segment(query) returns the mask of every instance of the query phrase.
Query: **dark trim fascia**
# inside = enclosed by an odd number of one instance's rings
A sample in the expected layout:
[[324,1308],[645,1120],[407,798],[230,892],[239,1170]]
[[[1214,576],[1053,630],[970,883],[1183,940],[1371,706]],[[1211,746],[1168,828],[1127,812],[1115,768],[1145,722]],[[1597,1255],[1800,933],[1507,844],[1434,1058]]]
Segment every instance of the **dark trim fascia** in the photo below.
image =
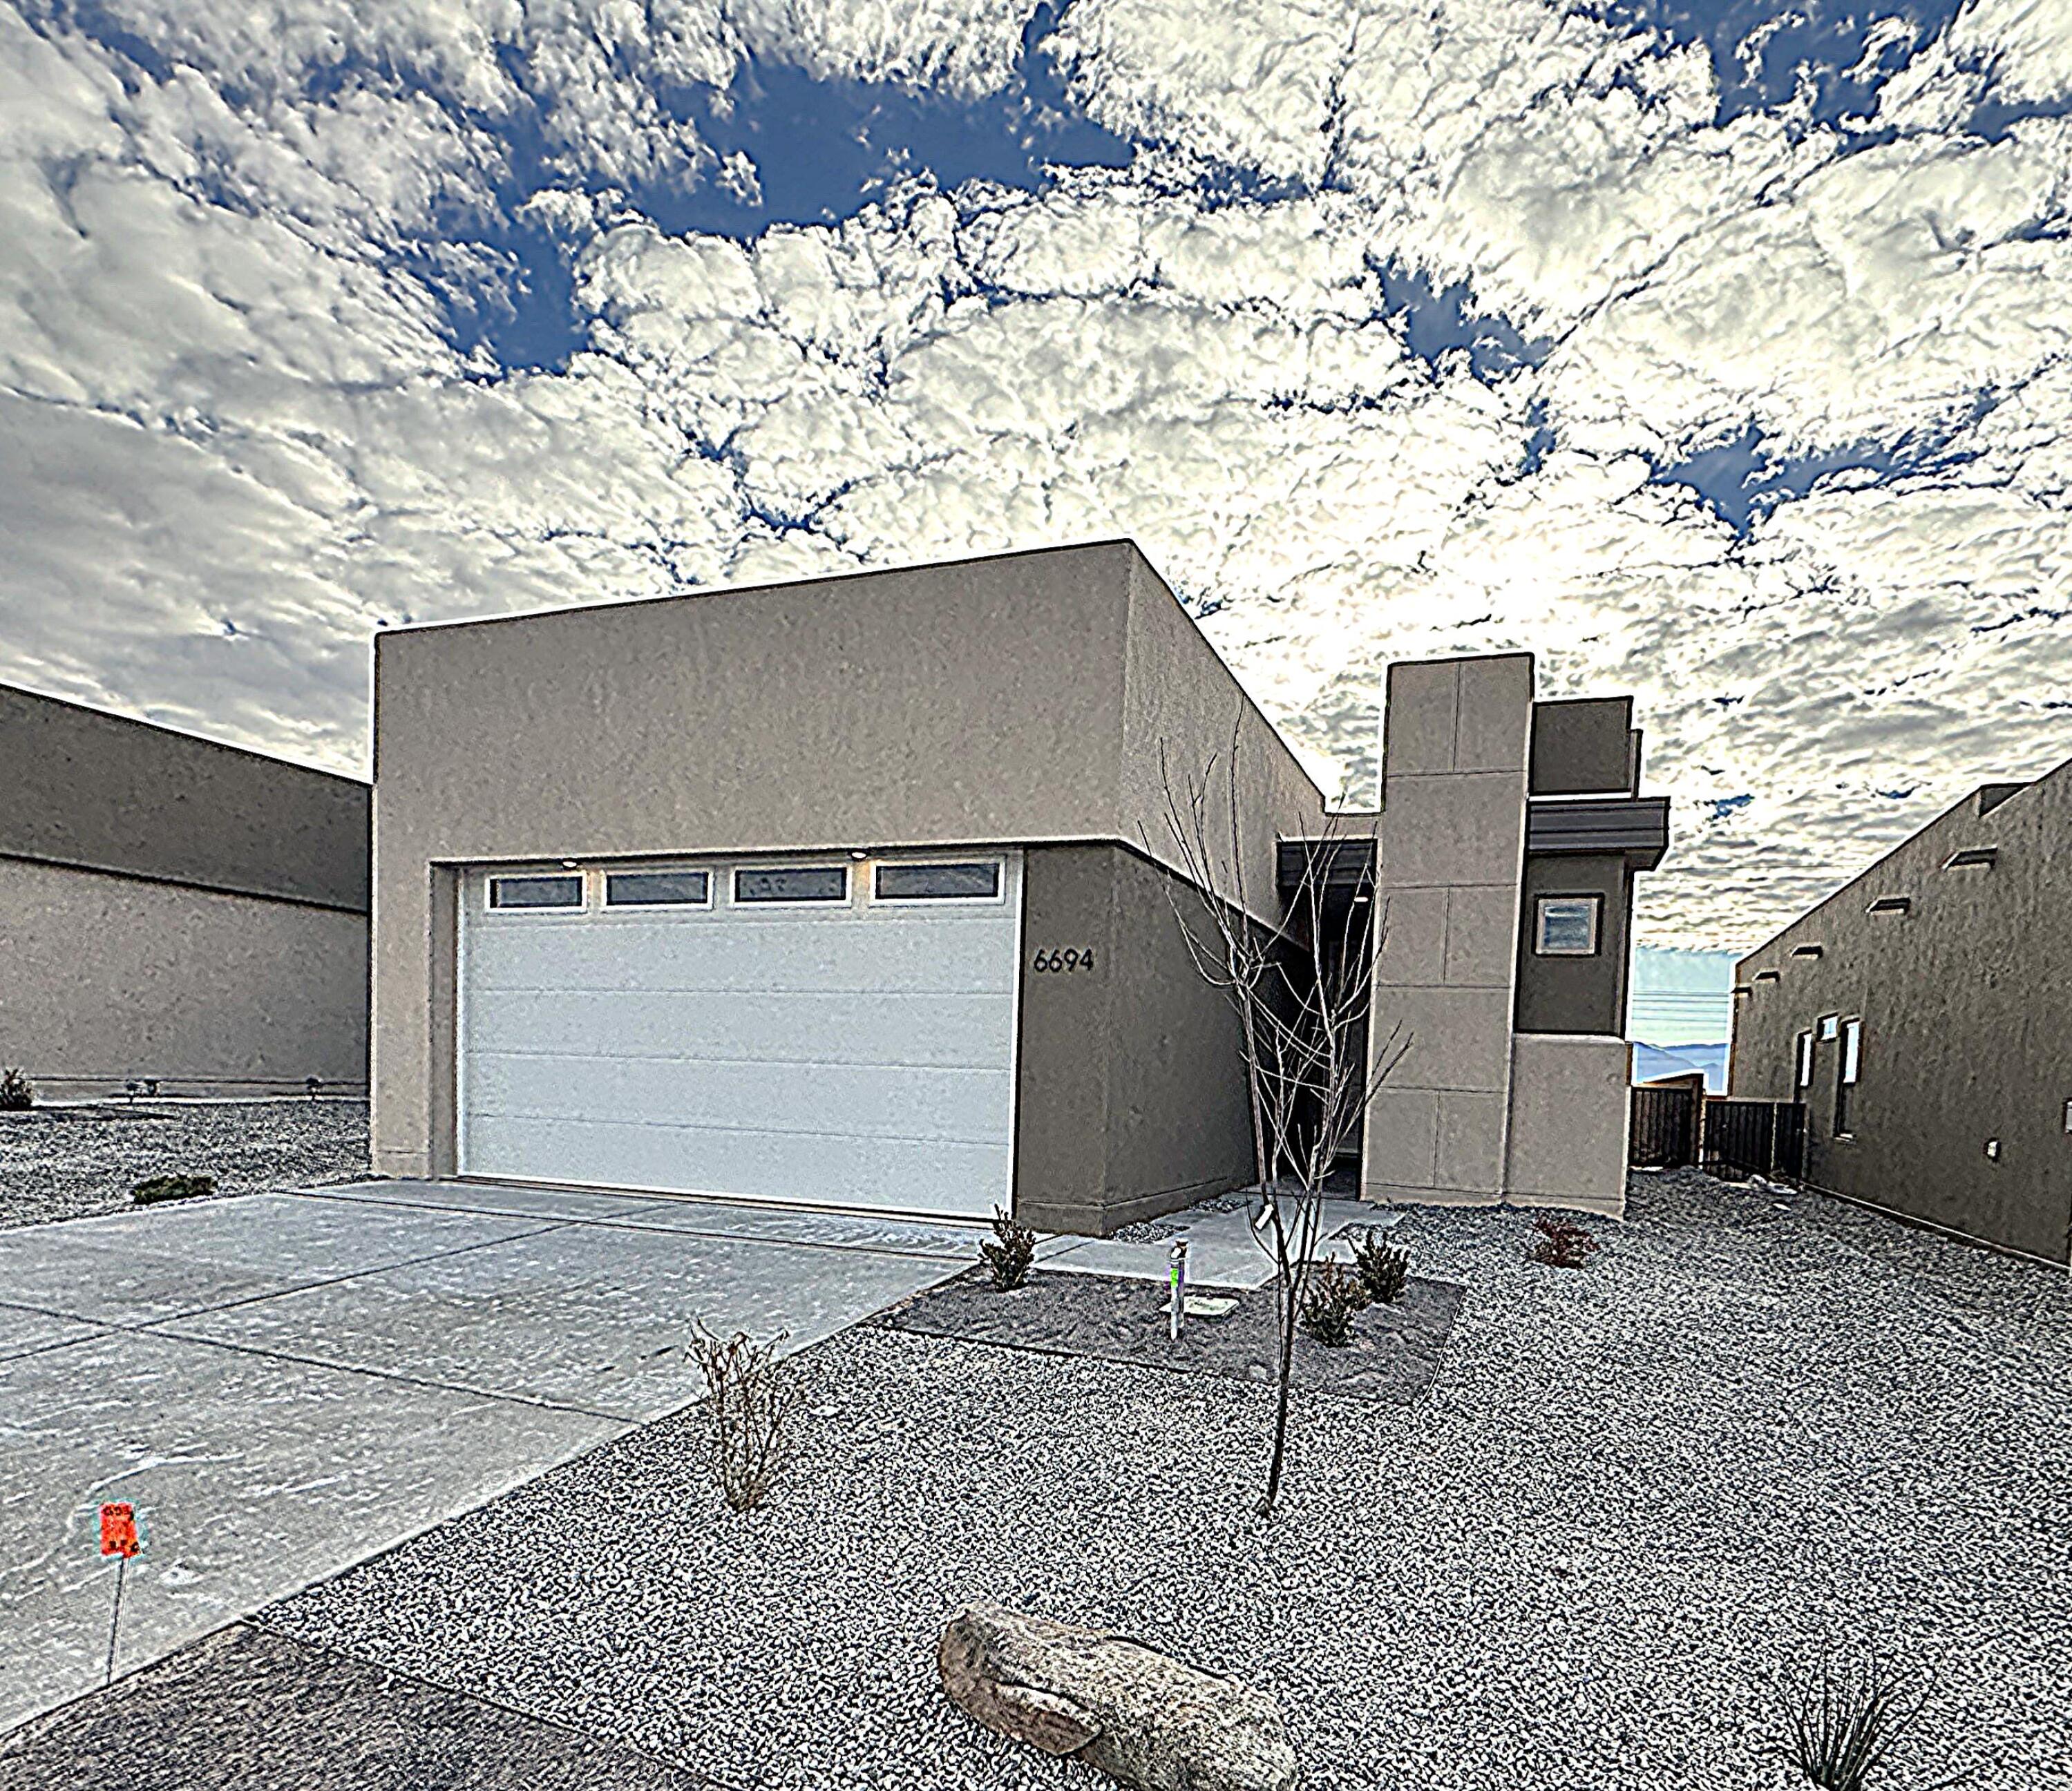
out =
[[1526,848],[1528,857],[1577,854],[1619,854],[1633,870],[1651,870],[1658,866],[1667,850],[1669,798],[1664,796],[1633,797],[1535,798],[1528,800]]
[[0,862],[17,862],[130,881],[367,917],[371,912],[371,903],[364,906],[331,902],[276,889],[143,872],[87,861],[15,851],[0,851]]

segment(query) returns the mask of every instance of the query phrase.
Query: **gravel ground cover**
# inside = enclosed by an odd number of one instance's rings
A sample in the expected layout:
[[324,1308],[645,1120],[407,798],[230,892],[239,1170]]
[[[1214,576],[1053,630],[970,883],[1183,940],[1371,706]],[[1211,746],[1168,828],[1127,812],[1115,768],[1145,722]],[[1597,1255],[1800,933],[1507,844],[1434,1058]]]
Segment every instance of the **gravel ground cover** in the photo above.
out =
[[1413,1210],[1397,1230],[1420,1271],[1468,1288],[1433,1390],[1408,1410],[1302,1397],[1284,1510],[1269,1526],[1252,1515],[1271,1396],[1247,1382],[857,1327],[796,1358],[805,1397],[799,1458],[762,1512],[732,1517],[704,1483],[701,1422],[689,1413],[635,1433],[265,1613],[278,1632],[508,1703],[738,1784],[779,1790],[1044,1791],[1098,1781],[978,1730],[940,1697],[931,1653],[941,1618],[973,1595],[1117,1629],[1278,1694],[1314,1791],[1375,1787],[1741,1791],[1786,1785],[1773,1694],[1786,1664],[1869,1645],[1938,1678],[1928,1711],[1893,1758],[1891,1786],[2031,1791],[2072,1782],[2062,1672],[2072,1642],[2072,1306],[2063,1273],[1993,1257],[1806,1197],[1681,1173],[1636,1177],[1629,1222],[1592,1222],[1605,1247],[1584,1271],[1529,1263],[1527,1218],[1515,1211]]
[[44,1107],[0,1114],[0,1228],[126,1210],[131,1186],[147,1177],[167,1173],[203,1173],[216,1177],[220,1197],[360,1180],[368,1174],[368,1107],[365,1100],[295,1098],[231,1102],[145,1102]]
[[[890,1328],[1007,1347],[1141,1363],[1169,1372],[1222,1374],[1264,1384],[1272,1380],[1278,1360],[1274,1294],[1270,1286],[1243,1292],[1227,1313],[1191,1318],[1178,1342],[1170,1337],[1170,1292],[1162,1283],[1080,1273],[1036,1270],[1020,1288],[1002,1292],[985,1267],[977,1267],[900,1302],[874,1321]],[[1327,1347],[1298,1333],[1291,1366],[1291,1384],[1334,1396],[1408,1404],[1423,1395],[1433,1381],[1464,1290],[1453,1284],[1412,1278],[1399,1303],[1367,1307],[1346,1345]]]
[[236,1623],[125,1679],[106,1694],[83,1699],[0,1739],[0,1791],[64,1786],[66,1791],[701,1791],[710,1785],[652,1758],[496,1706],[470,1693],[437,1687]]

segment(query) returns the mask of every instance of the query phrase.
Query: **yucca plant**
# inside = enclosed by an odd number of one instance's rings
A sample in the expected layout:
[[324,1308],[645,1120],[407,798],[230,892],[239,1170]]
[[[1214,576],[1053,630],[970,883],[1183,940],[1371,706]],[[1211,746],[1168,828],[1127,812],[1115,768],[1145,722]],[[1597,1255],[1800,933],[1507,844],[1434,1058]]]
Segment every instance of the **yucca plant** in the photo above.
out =
[[1360,1280],[1335,1261],[1328,1259],[1312,1264],[1301,1299],[1297,1320],[1300,1328],[1317,1342],[1329,1347],[1342,1347],[1350,1341],[1355,1315],[1367,1302]]
[[1371,1227],[1353,1243],[1353,1266],[1367,1295],[1373,1300],[1391,1304],[1400,1300],[1407,1285],[1409,1262],[1408,1251],[1387,1244],[1379,1231]]
[[8,1068],[0,1071],[0,1111],[27,1111],[34,1106],[34,1091],[32,1084],[19,1069]]
[[1789,1733],[1788,1756],[1809,1785],[1823,1791],[1866,1791],[1899,1738],[1915,1723],[1927,1703],[1930,1686],[1893,1669],[1873,1653],[1861,1664],[1837,1666],[1823,1653],[1815,1670],[1799,1671],[1788,1680],[1781,1697]]

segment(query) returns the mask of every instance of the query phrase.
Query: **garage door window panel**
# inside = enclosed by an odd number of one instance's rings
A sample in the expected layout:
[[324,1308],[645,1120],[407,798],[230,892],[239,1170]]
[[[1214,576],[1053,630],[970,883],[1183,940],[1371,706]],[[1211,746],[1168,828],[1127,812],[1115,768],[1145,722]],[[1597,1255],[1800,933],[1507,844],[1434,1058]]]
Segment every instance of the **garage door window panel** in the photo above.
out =
[[488,881],[488,906],[495,910],[568,910],[582,908],[583,902],[582,878],[579,873],[561,875],[524,875],[491,877]]
[[733,902],[740,906],[781,904],[828,906],[845,905],[849,899],[848,871],[845,866],[796,866],[743,867],[737,869],[734,875]]
[[710,875],[705,870],[619,872],[607,873],[605,879],[605,904],[607,908],[709,907],[711,902]]
[[874,867],[874,899],[884,903],[974,901],[997,902],[1001,899],[1003,884],[1001,865],[997,860],[919,863],[888,862]]

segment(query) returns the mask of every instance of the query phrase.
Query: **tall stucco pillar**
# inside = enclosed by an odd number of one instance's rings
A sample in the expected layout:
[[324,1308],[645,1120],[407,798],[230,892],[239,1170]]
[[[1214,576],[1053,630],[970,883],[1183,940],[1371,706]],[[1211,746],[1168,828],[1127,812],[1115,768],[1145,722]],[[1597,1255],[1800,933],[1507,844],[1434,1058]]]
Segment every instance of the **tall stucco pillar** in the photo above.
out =
[[1494,1205],[1504,1193],[1513,1057],[1512,1032],[1531,732],[1533,659],[1525,654],[1396,664],[1390,669],[1383,721],[1383,807],[1379,823],[1379,920],[1370,1077],[1380,1076],[1392,1051],[1401,1050],[1368,1107],[1363,1157],[1364,1197],[1373,1201]]

